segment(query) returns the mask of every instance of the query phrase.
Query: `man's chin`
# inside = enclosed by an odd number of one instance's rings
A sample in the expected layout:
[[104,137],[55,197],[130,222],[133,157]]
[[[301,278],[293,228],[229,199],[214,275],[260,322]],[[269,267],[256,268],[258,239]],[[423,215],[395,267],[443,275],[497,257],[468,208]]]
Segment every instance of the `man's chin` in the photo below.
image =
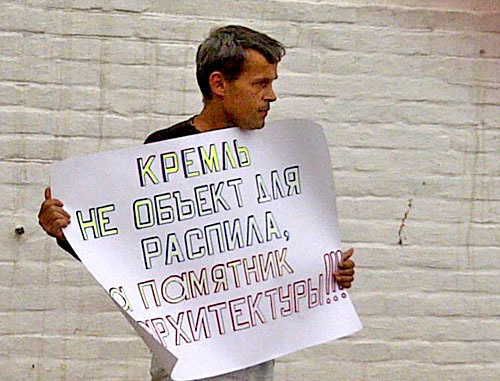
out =
[[256,122],[246,124],[242,127],[241,128],[245,130],[255,130],[262,129],[265,125],[265,120],[261,120]]

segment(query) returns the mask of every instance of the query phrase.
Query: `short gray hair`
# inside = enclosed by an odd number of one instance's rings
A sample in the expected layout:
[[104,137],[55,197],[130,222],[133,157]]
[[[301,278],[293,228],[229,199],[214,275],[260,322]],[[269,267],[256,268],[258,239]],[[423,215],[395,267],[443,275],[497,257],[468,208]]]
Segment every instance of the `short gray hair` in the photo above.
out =
[[212,72],[219,71],[230,81],[237,79],[242,72],[246,56],[245,51],[249,49],[255,50],[262,54],[268,62],[273,64],[279,62],[286,52],[284,46],[278,41],[264,34],[243,26],[235,25],[229,25],[212,30],[209,35],[199,46],[196,57],[197,72],[196,74],[199,87],[205,99],[211,99],[212,95],[209,83],[209,78]]

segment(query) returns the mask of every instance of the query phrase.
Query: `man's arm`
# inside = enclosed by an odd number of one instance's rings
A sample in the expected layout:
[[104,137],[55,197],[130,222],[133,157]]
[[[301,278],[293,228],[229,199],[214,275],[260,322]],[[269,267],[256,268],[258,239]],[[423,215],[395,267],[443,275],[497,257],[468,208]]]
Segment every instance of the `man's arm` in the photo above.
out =
[[342,260],[339,264],[339,270],[335,274],[335,278],[340,287],[346,288],[350,288],[352,283],[354,280],[354,276],[355,270],[354,272],[355,263],[349,258],[354,254],[354,249],[350,248],[348,251],[344,252],[342,256]]
[[[79,258],[69,243],[63,235],[62,228],[67,226],[71,221],[70,216],[63,208],[63,204],[60,200],[51,198],[51,189],[49,187],[45,189],[45,200],[42,204],[38,216],[40,225],[48,235],[55,237],[58,245],[60,247],[72,255],[75,259],[80,260]],[[167,139],[161,134],[164,131],[159,131],[160,134],[151,134],[144,143],[144,144]]]
[[74,258],[79,259],[62,232],[62,228],[67,226],[71,221],[70,216],[63,208],[63,204],[60,200],[51,198],[51,188],[45,188],[45,199],[41,206],[38,216],[40,225],[48,235],[56,238],[58,245],[73,256]]
[[[39,223],[46,233],[56,238],[59,246],[73,256],[75,259],[80,260],[64,236],[62,228],[67,226],[71,221],[70,216],[63,208],[63,204],[60,200],[51,198],[51,188],[45,188],[45,200],[42,204],[38,217]],[[349,258],[354,254],[354,249],[352,248],[342,254],[342,260],[339,264],[339,269],[335,274],[335,278],[340,287],[346,288],[350,288],[354,278],[354,272],[355,263]]]

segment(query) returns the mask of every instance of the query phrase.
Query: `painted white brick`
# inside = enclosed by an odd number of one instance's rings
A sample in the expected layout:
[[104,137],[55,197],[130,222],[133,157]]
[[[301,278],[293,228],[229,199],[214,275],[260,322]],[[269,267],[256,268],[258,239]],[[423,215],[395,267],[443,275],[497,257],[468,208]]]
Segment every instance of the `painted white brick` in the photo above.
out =
[[394,8],[370,6],[368,7],[359,7],[356,12],[357,20],[363,24],[381,27],[396,27],[404,29],[441,30],[450,30],[463,31],[466,24],[466,31],[479,31],[496,32],[500,31],[500,25],[498,21],[499,14],[484,14],[452,10],[420,9]]
[[[49,336],[71,336],[75,335],[113,338],[114,337],[118,338],[123,337],[125,333],[130,338],[134,337],[134,333],[130,332],[130,327],[119,311],[90,314],[85,314],[81,311],[75,312],[59,309],[54,311],[48,311],[43,314],[36,311],[20,311],[18,319],[11,319],[1,328],[5,331],[0,331],[2,335],[12,334],[16,333],[24,335],[36,335],[39,331],[39,326],[45,326],[45,334]],[[15,325],[15,332],[9,325]],[[54,324],[46,324],[46,322],[51,322]]]
[[[36,218],[48,182],[48,163],[72,156],[140,144],[148,134],[197,114],[203,106],[195,78],[194,54],[199,43],[213,27],[236,22],[266,32],[285,43],[288,51],[281,64],[275,88],[279,99],[272,106],[271,119],[298,117],[319,121],[324,129],[332,156],[343,247],[355,247],[356,281],[350,293],[366,328],[355,336],[280,358],[276,368],[276,380],[492,380],[500,374],[498,312],[500,305],[499,273],[500,159],[500,49],[499,6],[497,0],[444,2],[399,0],[295,1],[290,0],[223,2],[191,0],[185,2],[92,0],[78,1],[4,0],[0,17],[0,210],[2,253],[0,257],[0,366],[5,380],[136,380],[148,379],[149,352],[102,289],[95,282],[80,263],[59,248],[39,227]],[[16,236],[14,229],[23,225],[26,234]]]
[[[35,8],[42,8],[47,9],[56,8],[56,9],[60,8],[64,8],[65,6],[66,1],[64,0],[55,0],[48,3],[46,1],[42,0],[29,0],[22,2],[22,3],[30,7]],[[12,3],[18,2],[16,1],[9,1]]]
[[33,34],[35,35],[29,35],[23,38],[23,44],[22,48],[23,54],[40,58],[49,58],[53,59],[57,58],[73,60],[98,60],[100,56],[100,48],[101,42],[97,39],[73,37],[75,38],[56,38],[45,35]]
[[494,105],[488,106],[483,106],[485,107],[481,110],[483,111],[484,122],[488,127],[497,128],[500,124],[500,106],[496,105]]
[[99,86],[99,79],[100,71],[99,67],[86,63],[71,61],[73,62],[65,62],[61,63],[60,68],[60,79],[61,83],[71,85],[78,85]]
[[100,93],[99,89],[93,88],[86,88],[73,86],[73,87],[64,90],[62,93],[63,98],[67,99],[67,108],[71,110],[82,111],[97,111],[101,108]]
[[112,112],[125,115],[142,112],[148,112],[152,110],[152,101],[149,90],[127,89],[119,89],[115,90],[111,90],[105,93],[105,108]]
[[195,77],[196,70],[193,66],[184,68],[160,66],[156,68],[155,77],[156,84],[155,89],[158,95],[160,95],[164,92],[170,90],[195,92],[200,94]]
[[167,44],[161,43],[155,45],[156,61],[158,65],[177,66],[185,67],[192,66],[194,69],[194,65],[196,54],[196,47],[193,45],[189,46],[185,46],[177,44]]
[[[18,358],[9,361],[9,365],[11,362],[13,367],[2,374],[7,379],[17,380],[22,379],[33,379],[47,377],[47,379],[55,379],[62,374],[67,377],[77,381],[83,381],[88,378],[89,373],[96,376],[92,378],[97,381],[116,380],[125,380],[129,381],[147,379],[149,373],[146,368],[142,368],[139,366],[141,362],[137,361],[126,362],[121,360],[107,361],[100,361],[96,359],[90,364],[86,361],[72,360],[68,354],[59,359],[43,359],[39,356],[27,357],[22,359]],[[118,368],[113,373],[112,377],[109,376],[109,369],[114,367]],[[0,361],[2,367],[6,364]]]
[[320,77],[316,75],[285,75],[280,78],[280,92],[284,95],[321,96],[352,100],[382,98],[397,101],[415,101],[440,102],[469,103],[473,98],[474,93],[471,87],[456,85],[451,85],[443,81],[426,79],[418,80],[396,78],[398,79],[380,77],[379,75],[375,77],[364,76],[360,79],[359,75],[351,76],[345,74],[337,76],[324,75]]
[[23,89],[19,86],[8,84],[0,84],[0,104],[5,105],[17,105],[22,103],[23,97]]
[[0,120],[4,129],[2,132],[7,133],[11,133],[15,132],[24,134],[28,133],[60,135],[63,136],[99,136],[99,128],[97,115],[88,112],[83,113],[72,111],[51,111],[39,109],[15,108],[11,108],[3,111],[0,115]]
[[52,83],[97,86],[99,83],[99,68],[88,64],[74,61],[70,62],[57,61],[53,63],[47,60],[40,59],[36,57],[27,56],[25,59],[7,59],[0,60],[0,80],[20,81],[24,82],[43,83]]
[[0,168],[2,175],[2,183],[14,185],[15,184],[33,185],[42,184],[49,178],[46,175],[45,170],[46,166],[39,163],[23,163],[3,162],[0,162]]
[[19,56],[22,49],[23,43],[23,37],[22,33],[10,32],[0,32],[0,49],[3,57],[14,57]]
[[103,72],[104,80],[106,88],[113,89],[126,89],[130,88],[137,89],[147,89],[153,87],[152,78],[154,74],[149,66],[129,65],[105,65]]
[[151,9],[151,11],[169,14],[182,15],[224,18],[228,18],[251,19],[255,18],[255,10],[259,9],[259,19],[264,20],[279,20],[281,21],[331,23],[341,22],[345,23],[354,21],[355,17],[355,11],[351,8],[319,3],[320,4],[309,3],[305,6],[296,2],[288,2],[286,7],[277,1],[265,1],[243,2],[234,7],[232,2],[228,0],[223,0],[217,3],[217,7],[213,7],[212,3],[199,0],[189,0],[182,3],[168,2],[156,2]]
[[77,9],[86,10],[105,9],[108,2],[109,1],[101,0],[85,0],[81,1],[71,0],[68,3],[67,7],[70,8]]
[[[20,184],[14,184],[5,182],[7,183],[0,183],[0,187],[3,191],[2,193],[4,196],[0,203],[0,209],[2,213],[8,214],[6,213],[16,214],[15,212],[28,215],[39,212],[40,202],[43,196],[40,192],[41,187],[37,184],[24,185]],[[0,174],[5,171],[0,170]]]
[[151,46],[152,44],[145,41],[129,40],[114,40],[107,40],[101,41],[103,54],[102,55],[102,60],[108,63],[123,64],[145,64],[151,61]]
[[21,65],[19,60],[13,59],[8,59],[2,58],[4,59],[0,59],[0,80],[18,80],[22,81],[24,79],[22,73]]
[[[475,201],[473,209],[471,205],[458,200],[445,200],[430,198],[422,198],[418,197],[407,199],[381,198],[362,198],[342,197],[337,200],[337,205],[339,214],[339,218],[343,219],[352,216],[363,216],[363,219],[384,221],[393,220],[401,221],[405,213],[408,211],[408,224],[412,221],[422,221],[440,223],[444,222],[453,223],[465,223],[471,220],[470,214],[473,213],[472,221],[481,223],[496,223],[500,222],[500,212],[498,204],[490,201]],[[408,205],[411,199],[411,208]]]
[[3,135],[0,138],[1,143],[5,148],[0,155],[0,159],[29,159],[56,160],[61,160],[62,158],[61,154],[62,150],[61,141],[57,139],[45,138],[29,136]]
[[[290,380],[291,375],[298,380],[300,379],[314,381],[319,381],[326,380],[332,377],[348,381],[362,379],[364,372],[362,368],[357,363],[346,361],[335,361],[331,359],[319,358],[317,352],[316,356],[308,358],[306,362],[304,359],[297,359],[294,361],[286,361],[286,357],[276,364],[275,373],[275,381],[282,381]],[[327,363],[331,365],[331,370],[326,370],[323,364]],[[320,346],[322,351],[325,346]]]
[[416,293],[408,294],[407,292],[399,293],[392,293],[384,295],[382,291],[372,293],[354,294],[353,298],[355,303],[364,315],[403,317],[413,316],[418,317],[432,316],[452,318],[459,316],[466,318],[479,317],[488,319],[497,316],[497,312],[490,310],[491,305],[496,305],[500,302],[499,297],[494,295],[486,296],[479,294],[462,293],[464,294],[452,293],[420,294]]
[[[54,357],[58,358],[65,357],[76,357],[84,360],[91,361],[96,359],[109,360],[113,359],[120,351],[120,347],[127,346],[131,346],[131,349],[139,348],[140,343],[137,338],[131,338],[109,339],[103,340],[89,337],[89,338],[74,336],[65,338],[65,346],[60,345],[58,336],[53,337],[47,336],[42,339],[36,336],[8,336],[0,338],[0,342],[3,348],[10,350],[16,347],[27,347],[23,355],[36,358],[37,353],[45,352],[52,353]],[[90,352],[84,348],[92,346],[96,349]]]
[[1,30],[10,31],[18,31],[41,32],[46,31],[47,17],[47,13],[39,9],[32,9],[27,7],[11,6],[2,6],[2,11],[0,14],[0,20]]
[[34,85],[30,86],[29,85],[25,87],[24,92],[26,100],[25,105],[31,108],[51,109],[55,110],[60,109],[67,109],[67,103],[68,98],[63,96],[64,90],[61,88]]
[[485,272],[460,272],[455,273],[448,271],[426,269],[417,271],[411,269],[383,271],[385,270],[370,270],[366,269],[358,274],[357,279],[363,291],[372,292],[378,291],[391,292],[405,291],[412,292],[451,292],[464,293],[468,292],[477,293],[489,293],[500,294],[500,286],[496,286],[494,279],[497,275]]
[[481,88],[477,89],[475,98],[477,99],[476,103],[481,104],[498,104],[500,100],[500,89],[495,87],[491,88]]
[[[336,148],[331,150],[331,156],[334,169],[338,168],[363,172],[369,172],[386,170],[397,175],[398,173],[405,172],[425,174],[457,175],[464,173],[463,161],[463,154],[455,151],[441,152],[432,152],[409,150],[385,149],[369,149]],[[481,160],[478,154],[478,160]]]
[[[292,73],[316,73],[321,71],[321,61],[326,54],[322,49],[302,48],[287,48],[286,57],[280,64],[280,72],[283,73],[280,78],[276,85],[280,84],[285,81],[281,81],[285,74]],[[330,69],[325,71],[333,75],[342,74],[346,73],[347,68],[351,73],[357,60],[353,55],[345,52],[331,51],[328,62],[331,64]]]
[[487,38],[478,34],[465,34],[457,32],[433,31],[413,31],[399,30],[397,34],[393,29],[368,27],[364,25],[360,27],[336,24],[325,26],[303,28],[298,46],[308,47],[313,46],[337,50],[360,51],[366,53],[388,53],[406,55],[423,55],[473,57],[479,57],[480,50],[484,50],[483,57],[498,57],[499,53],[493,48],[498,45],[499,38],[497,34],[488,34]]
[[429,152],[458,151],[465,155],[475,152],[496,152],[498,148],[500,132],[494,129],[490,130],[477,126],[459,126],[453,127],[438,125],[420,125],[420,129],[416,130],[411,126],[400,123],[388,124],[370,123],[359,123],[343,124],[319,121],[323,127],[328,141],[335,151],[336,147],[376,147],[392,149],[413,150],[421,150],[424,145]]
[[[457,125],[472,124],[476,122],[477,107],[466,105],[458,107],[452,104],[436,104],[414,101],[415,102],[407,101],[394,102],[382,101],[368,101],[360,100],[356,102],[356,107],[352,107],[350,101],[339,100],[331,98],[324,98],[324,111],[319,115],[325,115],[329,121],[342,122],[395,123],[394,122],[413,124],[426,124]],[[486,123],[492,123],[495,117],[492,111],[492,121]]]
[[125,2],[118,0],[112,0],[108,3],[110,3],[111,8],[119,11],[140,12],[147,10],[150,8],[150,4],[147,4],[151,2],[152,1],[134,0]]
[[[134,21],[133,17],[128,15],[106,14],[87,12],[68,12],[54,11],[49,13],[49,21],[46,27],[46,32],[57,34],[82,35],[87,36],[114,37],[131,37],[134,33]],[[75,2],[75,4],[82,4],[82,2]]]
[[494,319],[489,320],[481,319],[470,319],[434,317],[410,317],[406,318],[390,319],[383,317],[368,317],[364,319],[365,329],[356,334],[356,339],[367,340],[380,340],[384,341],[388,338],[395,340],[409,340],[418,341],[423,340],[432,342],[449,341],[487,341],[498,340],[500,333],[499,328]]
[[160,114],[190,114],[200,109],[196,107],[197,103],[201,107],[201,102],[199,99],[199,93],[184,91],[167,90],[156,96],[154,111]]
[[156,39],[160,39],[168,41],[180,41],[184,43],[189,42],[196,43],[204,39],[211,28],[215,27],[221,23],[216,22],[216,21],[204,19],[200,19],[193,23],[193,19],[188,20],[176,17],[169,16],[161,17],[160,16],[141,16],[136,25],[136,32],[140,38]]
[[375,379],[379,380],[407,379],[416,380],[421,378],[426,379],[435,379],[478,380],[488,380],[496,378],[500,370],[499,366],[486,364],[473,365],[467,364],[449,365],[445,367],[431,364],[423,364],[416,362],[411,361],[407,362],[389,362],[385,364],[371,364],[369,371],[370,375]]

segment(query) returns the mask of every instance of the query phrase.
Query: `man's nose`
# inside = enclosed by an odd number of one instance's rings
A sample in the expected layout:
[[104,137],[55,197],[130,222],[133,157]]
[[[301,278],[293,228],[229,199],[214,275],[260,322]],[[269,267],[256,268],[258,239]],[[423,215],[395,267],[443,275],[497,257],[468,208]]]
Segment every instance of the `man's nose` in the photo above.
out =
[[273,89],[272,85],[269,85],[266,92],[266,96],[265,100],[271,102],[273,102],[277,100],[277,97]]

